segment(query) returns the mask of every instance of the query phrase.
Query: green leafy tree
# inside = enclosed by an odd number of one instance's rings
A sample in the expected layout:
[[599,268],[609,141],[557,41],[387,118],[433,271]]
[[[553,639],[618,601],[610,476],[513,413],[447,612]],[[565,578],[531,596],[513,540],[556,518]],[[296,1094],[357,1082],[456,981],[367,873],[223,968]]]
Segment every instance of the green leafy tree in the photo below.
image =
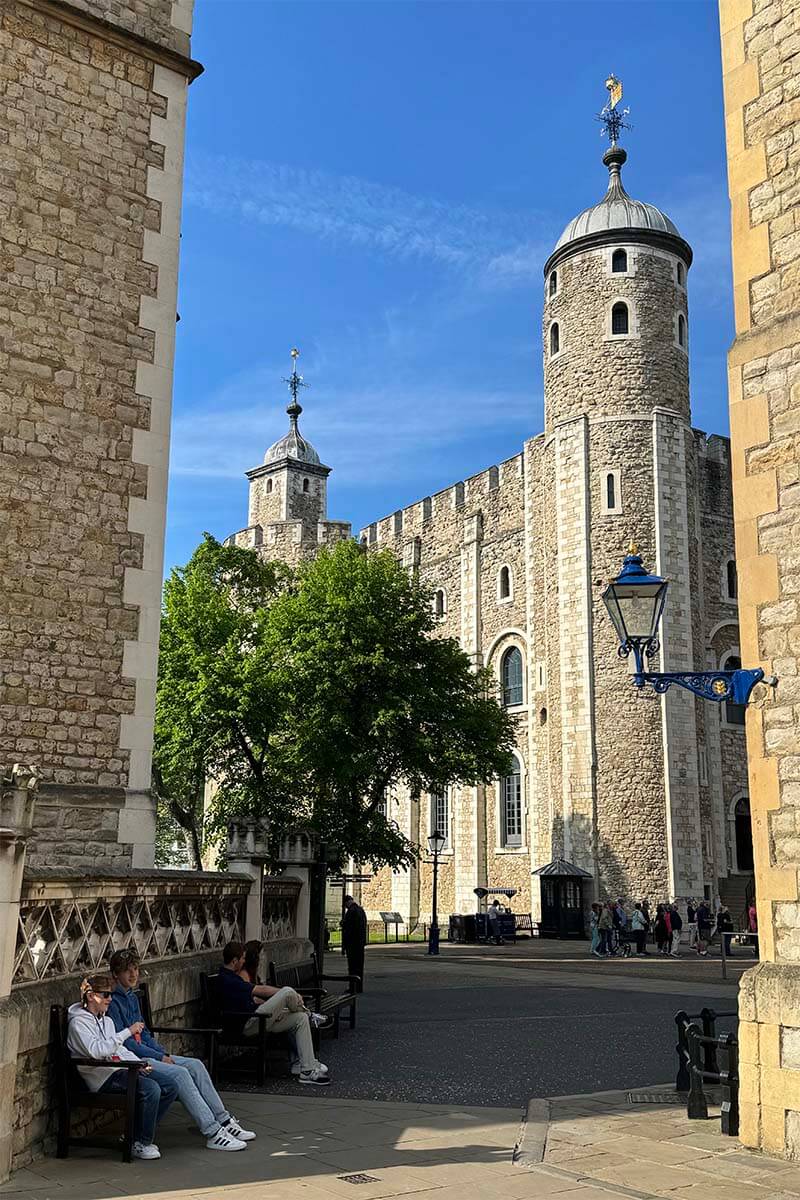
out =
[[271,605],[289,576],[280,564],[264,562],[250,550],[222,545],[207,534],[187,565],[173,570],[164,588],[156,701],[153,784],[168,839],[171,820],[185,833],[191,865],[199,869],[203,847],[203,794],[207,778],[217,783],[214,810],[217,830],[235,812],[269,811],[278,824],[294,806],[292,755],[288,753],[286,709],[272,658],[272,640],[265,634]]
[[282,593],[271,606],[267,627],[272,646],[271,658],[280,676],[279,688],[291,721],[290,734],[295,776],[303,778],[314,825],[323,838],[360,862],[400,866],[416,858],[416,849],[383,812],[385,796],[402,781],[413,793],[437,792],[451,784],[477,785],[509,771],[514,726],[496,700],[493,676],[487,669],[475,670],[456,640],[437,636],[430,592],[409,575],[390,552],[366,553],[352,541],[325,550],[300,570],[297,586]]

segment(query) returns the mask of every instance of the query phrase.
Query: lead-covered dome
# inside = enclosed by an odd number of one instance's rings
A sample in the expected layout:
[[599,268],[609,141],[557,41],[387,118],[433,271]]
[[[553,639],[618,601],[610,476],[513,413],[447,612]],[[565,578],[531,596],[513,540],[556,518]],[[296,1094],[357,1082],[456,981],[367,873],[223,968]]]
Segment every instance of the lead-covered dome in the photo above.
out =
[[691,250],[670,218],[654,205],[633,199],[627,193],[621,181],[621,168],[627,159],[626,151],[615,143],[604,153],[603,160],[609,171],[609,180],[607,192],[600,202],[586,209],[568,223],[555,246],[553,256],[563,257],[565,249],[587,239],[591,243],[614,240],[645,240],[676,239],[688,266],[691,261]]
[[289,458],[308,464],[319,465],[321,461],[318,454],[312,445],[300,435],[297,425],[297,417],[292,418],[290,430],[280,439],[267,449],[264,459],[264,465],[274,463]]

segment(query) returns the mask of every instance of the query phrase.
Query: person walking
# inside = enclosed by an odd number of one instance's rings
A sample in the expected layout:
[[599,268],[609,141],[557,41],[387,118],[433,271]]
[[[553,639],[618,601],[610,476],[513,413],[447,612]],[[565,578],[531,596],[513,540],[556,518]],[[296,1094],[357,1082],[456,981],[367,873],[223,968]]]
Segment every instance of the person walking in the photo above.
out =
[[363,984],[365,949],[368,937],[367,920],[365,910],[348,894],[344,899],[344,913],[342,923],[342,946],[347,958],[349,974],[358,977],[357,992],[363,992]]
[[707,948],[707,944],[711,935],[711,912],[707,902],[704,898],[698,906],[696,911],[697,929],[697,940],[696,947],[698,956],[706,957],[708,953]]
[[698,938],[697,921],[696,914],[697,906],[693,898],[687,902],[687,922],[689,934],[688,944],[690,949],[695,949]]
[[590,927],[590,934],[591,938],[590,947],[590,954],[599,958],[604,956],[601,952],[601,940],[599,928],[599,920],[601,912],[601,905],[595,902],[591,904]]
[[664,956],[668,953],[667,946],[670,940],[671,933],[666,909],[663,904],[659,904],[656,909],[655,924],[654,929],[658,954]]
[[668,906],[672,933],[669,951],[671,956],[676,958],[680,957],[678,948],[680,944],[683,921],[677,906],[674,903]]
[[631,928],[636,944],[636,956],[647,956],[646,943],[646,937],[648,929],[648,922],[640,903],[635,903],[633,913],[631,919]]
[[598,922],[598,929],[601,940],[601,945],[600,949],[602,955],[610,956],[614,954],[613,945],[613,922],[611,910],[609,904],[602,904]]
[[733,921],[729,910],[726,905],[722,905],[719,910],[717,917],[717,930],[720,935],[720,943],[727,957],[732,957],[732,942],[734,927]]
[[759,955],[758,926],[757,911],[754,899],[751,900],[747,910],[748,924],[748,929],[751,935],[750,941],[753,951],[753,956],[758,959]]

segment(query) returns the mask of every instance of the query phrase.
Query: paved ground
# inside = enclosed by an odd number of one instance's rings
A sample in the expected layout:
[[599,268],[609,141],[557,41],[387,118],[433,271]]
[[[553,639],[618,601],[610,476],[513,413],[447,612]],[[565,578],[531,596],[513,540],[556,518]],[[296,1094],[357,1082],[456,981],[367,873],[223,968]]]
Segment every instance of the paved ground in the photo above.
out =
[[[444,959],[437,963],[415,948],[406,958],[371,950],[366,967],[367,988],[359,1005],[359,1025],[354,1034],[344,1028],[338,1041],[323,1040],[322,1057],[335,1075],[334,1094],[351,1099],[523,1107],[529,1098],[667,1082],[675,1075],[675,1012],[682,1008],[696,1013],[705,1003],[720,1010],[735,1010],[735,986],[722,988],[718,980],[700,986],[672,980],[642,979],[631,973],[627,979],[602,971],[607,964],[581,961],[579,970],[545,971],[521,970],[490,956],[477,963]],[[289,1081],[273,1083],[272,1090],[296,1095],[297,1084]]]

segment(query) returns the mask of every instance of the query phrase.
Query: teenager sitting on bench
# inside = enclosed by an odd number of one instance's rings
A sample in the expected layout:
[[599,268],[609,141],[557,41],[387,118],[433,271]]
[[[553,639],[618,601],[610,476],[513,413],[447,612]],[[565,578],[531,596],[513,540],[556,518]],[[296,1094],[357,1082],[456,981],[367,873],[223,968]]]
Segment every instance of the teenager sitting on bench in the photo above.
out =
[[315,1058],[310,1021],[322,1027],[330,1024],[329,1019],[308,1011],[302,998],[291,988],[276,988],[266,984],[253,984],[240,975],[245,963],[245,947],[239,942],[230,942],[223,948],[223,966],[219,973],[221,1007],[228,1020],[233,1013],[240,1017],[242,1030],[245,1036],[257,1037],[259,1029],[259,1016],[267,1016],[267,1032],[288,1033],[293,1037],[299,1061],[299,1083],[326,1087],[330,1082],[329,1069]]
[[179,1099],[205,1138],[207,1149],[229,1152],[244,1150],[247,1142],[256,1138],[255,1132],[243,1129],[226,1109],[211,1080],[205,1065],[197,1058],[172,1055],[155,1040],[151,1032],[143,1025],[140,1005],[135,990],[139,982],[140,964],[137,952],[133,950],[119,950],[112,955],[110,963],[115,985],[108,1012],[117,1030],[130,1029],[132,1021],[139,1026],[138,1034],[128,1038],[124,1044],[133,1055],[148,1060],[153,1080],[174,1088]]
[[[135,1060],[139,1057],[126,1048],[125,1042],[142,1033],[143,1027],[140,1020],[118,1031],[107,1013],[115,983],[109,974],[93,974],[81,983],[81,1003],[72,1005],[68,1011],[68,1049],[76,1057],[95,1058],[110,1065],[77,1066],[78,1072],[90,1092],[127,1092],[129,1071],[114,1067],[114,1062]],[[146,1066],[137,1073],[133,1155],[135,1159],[152,1160],[160,1158],[160,1152],[154,1141],[155,1129],[178,1094],[175,1082],[154,1080],[150,1067]]]

